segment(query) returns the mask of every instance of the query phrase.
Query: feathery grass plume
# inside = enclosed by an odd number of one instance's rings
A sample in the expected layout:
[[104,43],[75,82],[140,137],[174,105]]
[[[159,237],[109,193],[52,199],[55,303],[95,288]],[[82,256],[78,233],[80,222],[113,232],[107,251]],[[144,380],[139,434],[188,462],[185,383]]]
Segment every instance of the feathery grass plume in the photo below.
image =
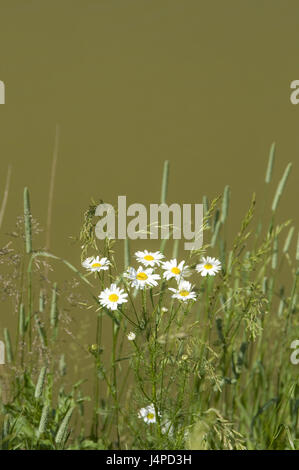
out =
[[273,200],[272,207],[272,211],[275,212],[278,206],[279,201],[282,195],[289,175],[292,167],[292,163],[289,163],[286,168],[284,173],[279,183]]
[[124,241],[124,269],[126,270],[130,265],[130,245],[129,240],[127,237]]
[[284,254],[288,252],[293,236],[295,228],[293,227],[292,226],[289,230],[283,249],[283,252]]
[[19,333],[22,338],[24,337],[25,332],[26,328],[25,323],[25,317],[24,304],[22,303],[20,304],[19,313]]
[[25,241],[26,253],[29,254],[32,252],[32,232],[31,219],[30,200],[29,191],[27,187],[25,187],[24,190],[24,213],[25,235]]
[[230,188],[227,184],[227,186],[225,186],[223,196],[222,203],[221,218],[221,222],[224,224],[227,218],[228,214],[229,205],[230,201]]
[[92,285],[84,275],[76,268],[70,263],[66,260],[64,259],[47,252],[41,251],[37,251],[32,254],[29,262],[27,271],[31,276],[32,270],[32,265],[35,258],[40,257],[46,257],[57,260],[61,261],[64,264],[71,270],[76,273],[77,276],[83,281],[90,286],[92,286]]
[[296,255],[296,261],[299,261],[299,232],[298,234],[297,246]]
[[40,417],[39,427],[37,433],[37,437],[39,438],[46,430],[47,425],[49,416],[50,408],[49,404],[44,404],[42,411],[41,418]]
[[[221,195],[211,201],[211,204],[209,205],[208,212],[204,214],[203,221],[202,231],[208,230],[211,226],[213,226],[213,230],[215,230],[215,227],[219,218],[220,211],[216,207],[221,198]],[[192,251],[193,256],[194,255],[198,254],[198,251],[200,251],[200,255],[204,254],[203,253],[203,247],[199,250],[196,250]],[[212,219],[212,218],[214,214],[214,218],[212,222]]]
[[56,435],[55,440],[56,444],[60,445],[64,445],[67,433],[70,420],[72,415],[75,408],[75,406],[72,406],[68,411],[65,416],[62,422],[61,423]]
[[217,224],[220,219],[220,210],[218,207],[215,211],[215,213],[213,221],[213,231],[215,231]]
[[[205,196],[204,194],[202,203],[203,205],[203,212],[204,218],[208,216],[209,212],[209,204],[208,199],[206,195]],[[207,226],[210,226],[210,222],[208,217],[206,222]]]
[[[45,348],[47,345],[47,336],[44,328],[38,315],[35,315],[35,318],[37,330],[43,347]],[[39,298],[39,313],[43,313],[45,305],[45,296],[43,291],[41,288]]]
[[246,230],[253,218],[255,209],[256,201],[256,197],[255,193],[254,193],[252,198],[250,207],[243,220],[242,221],[241,229],[234,241],[233,246],[233,252],[235,253],[238,248],[245,242],[250,235],[250,232],[246,234]]
[[162,180],[161,197],[161,203],[166,203],[168,186],[169,172],[169,162],[167,159],[164,163],[163,174]]
[[88,209],[84,213],[84,221],[82,226],[80,232],[79,238],[82,246],[81,257],[81,262],[86,258],[87,254],[89,248],[94,248],[92,249],[97,250],[97,241],[94,228],[95,227],[94,220],[95,212],[98,205],[103,203],[103,200],[100,200],[97,204],[93,199]]
[[51,307],[50,314],[50,323],[53,328],[55,328],[57,327],[58,319],[57,300],[57,284],[56,282],[53,284],[52,293]]
[[35,399],[39,399],[42,395],[43,390],[46,376],[47,368],[46,366],[43,366],[40,372],[35,389],[35,394],[34,392]]
[[10,334],[8,328],[4,328],[4,336],[6,351],[6,356],[8,364],[13,362],[13,355],[11,341]]
[[186,445],[189,450],[208,450],[215,447],[215,443],[220,444],[218,448],[230,450],[234,449],[239,450],[245,450],[246,448],[244,444],[245,439],[243,435],[233,429],[232,423],[224,418],[216,408],[210,408],[200,415],[188,434]]
[[209,205],[208,198],[205,194],[203,197],[202,205],[203,203],[204,216],[206,216],[208,214],[209,210]]
[[233,257],[233,252],[234,251],[230,250],[228,255],[227,266],[226,265],[226,270],[228,274],[231,274],[232,269]]
[[270,148],[270,150],[268,164],[265,179],[265,181],[268,185],[271,181],[272,175],[275,157],[276,144],[273,142]]
[[[156,288],[141,291],[135,288],[138,297],[135,305],[133,289],[128,289],[130,296],[120,316],[99,308],[98,285],[93,286],[69,263],[46,252],[31,251],[28,269],[31,275],[34,260],[42,256],[61,261],[82,281],[95,305],[98,322],[93,330],[96,337],[89,349],[85,347],[85,331],[64,327],[74,341],[74,361],[84,349],[89,367],[94,360],[92,397],[82,395],[78,384],[90,379],[91,366],[82,371],[82,379],[65,392],[72,380],[70,370],[65,371],[65,355],[57,351],[55,339],[56,330],[51,325],[54,282],[50,286],[50,301],[44,307],[44,300],[40,294],[39,313],[33,306],[33,298],[37,303],[41,285],[38,276],[32,276],[32,290],[28,309],[25,303],[26,322],[30,311],[39,326],[43,325],[49,338],[47,350],[43,348],[38,337],[33,343],[32,354],[26,354],[26,368],[9,366],[12,372],[9,403],[5,410],[10,416],[10,431],[0,443],[0,448],[15,449],[82,449],[117,448],[121,447],[175,449],[190,448],[225,449],[257,448],[289,449],[293,440],[293,447],[298,447],[296,403],[299,397],[299,387],[290,398],[289,390],[294,381],[293,369],[286,366],[290,352],[289,348],[298,324],[298,306],[299,256],[299,237],[295,270],[289,252],[294,239],[294,229],[289,225],[281,240],[278,235],[288,224],[277,226],[272,213],[273,224],[270,232],[263,231],[257,236],[254,227],[248,227],[254,215],[255,197],[241,224],[241,230],[231,242],[221,235],[223,210],[218,211],[214,227],[213,220],[217,206],[212,200],[203,224],[212,217],[210,239],[214,232],[217,255],[208,244],[193,252],[187,263],[193,269],[204,254],[216,256],[222,264],[222,273],[203,279],[194,275],[194,291],[198,294],[197,303],[178,302],[166,293],[168,285],[162,278]],[[156,422],[146,428],[138,416],[138,408],[154,403]],[[105,286],[111,282],[127,285],[113,265],[111,272],[103,277]],[[289,273],[281,273],[279,266],[282,249],[286,251]],[[276,438],[282,425],[289,426],[289,440]],[[128,326],[127,319],[134,327],[135,342],[127,343]],[[60,307],[64,294],[68,301],[68,291],[57,290],[55,302]],[[111,354],[102,355],[102,343],[111,339]],[[170,253],[178,259],[178,240],[171,241]],[[83,414],[84,401],[91,401],[88,415]],[[24,283],[20,282],[19,303],[23,302]],[[288,274],[293,277],[293,288],[289,295]],[[79,298],[78,304],[91,309],[89,302]],[[15,331],[10,329],[13,338],[19,335],[19,324]],[[104,312],[112,316],[100,324]],[[79,410],[78,421],[73,408],[78,404]],[[108,257],[113,259],[112,250],[107,246]],[[43,365],[49,367],[41,379]],[[70,439],[73,420],[77,424]],[[135,310],[137,323],[131,321]],[[39,380],[44,383],[37,392]],[[138,313],[144,313],[144,319],[139,318]],[[76,302],[76,297],[71,296],[70,301]],[[31,374],[39,368],[35,378]],[[105,327],[112,326],[111,334]],[[66,316],[66,322],[70,322],[71,316]],[[93,409],[96,419],[91,419]],[[26,330],[29,339],[29,324]],[[128,390],[128,376],[131,385]]]

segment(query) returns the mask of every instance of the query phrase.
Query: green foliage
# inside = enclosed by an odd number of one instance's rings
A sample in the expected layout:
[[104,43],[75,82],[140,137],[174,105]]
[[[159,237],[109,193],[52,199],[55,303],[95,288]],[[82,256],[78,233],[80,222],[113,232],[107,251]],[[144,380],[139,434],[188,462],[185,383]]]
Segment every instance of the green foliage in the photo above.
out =
[[62,387],[59,391],[55,406],[51,405],[53,390],[53,377],[50,373],[46,375],[46,368],[43,368],[40,374],[36,386],[32,380],[28,371],[24,371],[21,377],[17,377],[14,383],[14,391],[11,399],[7,404],[1,403],[1,414],[3,417],[0,438],[0,449],[10,450],[25,449],[32,449],[36,450],[49,449],[60,449],[65,447],[65,443],[70,434],[69,424],[72,411],[83,400],[78,398],[77,385],[74,385],[71,392],[67,394]]
[[[244,449],[299,449],[298,411],[299,407],[299,386],[296,366],[290,362],[290,346],[299,333],[298,307],[299,245],[294,246],[294,226],[288,227],[290,222],[278,223],[276,211],[291,169],[289,164],[276,190],[269,217],[264,213],[260,221],[256,213],[256,199],[254,195],[237,234],[232,240],[226,236],[229,219],[230,187],[226,185],[222,199],[218,197],[211,202],[204,196],[204,224],[206,245],[191,253],[187,262],[193,274],[197,301],[183,302],[172,298],[168,288],[175,286],[171,281],[161,280],[157,287],[140,291],[132,289],[122,270],[117,267],[111,240],[106,240],[99,248],[94,233],[95,202],[85,211],[80,237],[83,259],[91,249],[94,255],[100,253],[110,261],[109,270],[95,273],[93,283],[72,264],[45,251],[32,249],[32,231],[28,189],[24,193],[24,230],[25,250],[24,261],[26,276],[20,273],[20,288],[14,292],[18,314],[14,346],[8,329],[4,329],[9,385],[8,390],[1,389],[0,449]],[[80,337],[71,331],[70,321],[64,324],[62,304],[67,294],[56,282],[40,283],[40,259],[61,262],[76,276],[76,282],[85,289],[88,300],[75,302],[75,306],[93,312],[92,325],[95,342],[88,346],[80,343]],[[89,370],[80,369],[80,381],[72,385],[64,350],[60,348],[62,331],[66,331],[68,336],[87,357]],[[112,311],[100,304],[98,293],[114,283],[128,294],[127,303]],[[194,269],[204,255],[216,257],[221,261],[221,271],[215,276],[201,277]],[[166,202],[169,174],[169,163],[165,162],[162,182],[161,201]],[[267,190],[271,187],[275,148],[272,144],[266,176]],[[123,257],[125,269],[132,263],[129,241],[125,240]],[[82,396],[84,380],[93,378],[92,396]],[[156,422],[148,423],[140,416],[149,405]],[[180,258],[179,243],[176,239],[170,251],[175,258]],[[160,249],[165,253],[171,242],[164,239]],[[110,330],[108,354],[105,347]]]

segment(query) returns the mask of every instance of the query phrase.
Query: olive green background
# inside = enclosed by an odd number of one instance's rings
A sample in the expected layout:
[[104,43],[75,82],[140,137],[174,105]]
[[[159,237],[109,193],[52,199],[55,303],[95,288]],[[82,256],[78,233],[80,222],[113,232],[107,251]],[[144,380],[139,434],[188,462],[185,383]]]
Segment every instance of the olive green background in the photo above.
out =
[[12,182],[0,242],[7,240],[5,232],[12,229],[16,216],[22,213],[22,192],[25,185],[30,188],[33,214],[45,226],[55,128],[58,122],[61,132],[53,211],[51,251],[79,265],[79,249],[72,244],[70,237],[78,234],[83,212],[93,196],[115,204],[118,195],[127,195],[128,203],[137,202],[146,204],[159,202],[163,161],[168,158],[171,163],[169,202],[200,203],[204,193],[211,198],[221,193],[227,183],[232,188],[231,229],[235,233],[255,189],[259,199],[263,199],[264,177],[271,141],[277,142],[277,156],[272,195],[288,161],[293,161],[294,165],[288,187],[280,206],[280,219],[297,218],[298,199],[299,108],[290,103],[290,82],[299,78],[299,0],[159,0],[0,0],[0,79],[6,83],[6,104],[0,107],[0,149],[1,167],[0,180],[1,198],[8,164],[12,164]]
[[[0,79],[6,84],[6,104],[0,107],[0,203],[2,199],[8,165],[12,164],[12,177],[7,207],[0,235],[0,247],[8,242],[17,216],[23,213],[23,186],[30,188],[33,215],[45,227],[46,222],[52,158],[56,124],[61,128],[53,208],[50,251],[80,267],[80,246],[70,238],[78,236],[85,209],[93,197],[115,204],[118,195],[126,195],[129,203],[138,202],[146,205],[159,202],[163,161],[170,160],[169,203],[200,203],[205,193],[210,200],[222,192],[225,185],[230,184],[232,193],[229,220],[225,234],[229,239],[234,236],[250,203],[252,192],[256,190],[260,214],[265,199],[264,180],[270,145],[275,140],[277,144],[275,172],[266,203],[270,205],[280,178],[288,162],[293,160],[294,166],[278,212],[280,221],[292,218],[298,228],[299,107],[290,103],[290,82],[299,78],[299,0],[13,0],[0,0]],[[82,378],[82,371],[92,378],[92,363],[70,337],[62,338],[61,343],[74,377]],[[95,342],[95,308],[82,310],[76,307],[72,320],[72,332],[85,344]],[[17,328],[13,301],[1,306],[0,339],[4,327],[9,327],[13,338]],[[49,274],[51,281],[59,279],[59,290],[65,294],[63,281],[74,277],[66,268],[54,263],[55,271]],[[110,320],[104,318],[105,358],[110,354]],[[133,243],[132,249],[159,248],[159,241]],[[42,247],[46,239],[42,233],[33,248]],[[122,244],[117,249],[121,257]]]

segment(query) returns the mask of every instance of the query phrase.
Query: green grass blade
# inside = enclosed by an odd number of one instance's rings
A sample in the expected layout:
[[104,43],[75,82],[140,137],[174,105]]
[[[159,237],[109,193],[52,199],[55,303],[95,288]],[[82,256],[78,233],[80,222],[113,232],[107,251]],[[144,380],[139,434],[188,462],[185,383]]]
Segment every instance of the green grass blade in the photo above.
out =
[[10,334],[8,328],[4,328],[4,336],[6,351],[7,362],[10,363],[14,362],[13,361],[13,355],[11,341]]
[[58,319],[57,300],[57,283],[54,283],[52,291],[51,309],[50,312],[50,323],[53,329],[57,327]]
[[290,173],[292,167],[292,163],[289,163],[286,168],[284,173],[279,183],[273,200],[272,206],[272,210],[274,213],[277,209],[280,199],[282,195]]
[[229,205],[230,201],[230,187],[227,185],[224,190],[222,202],[221,218],[221,222],[224,224],[227,218],[228,214]]
[[40,372],[36,386],[34,395],[35,399],[37,399],[41,398],[43,391],[44,386],[46,377],[47,367],[45,366],[43,366]]
[[130,265],[130,247],[129,240],[127,237],[124,241],[124,270],[128,270],[127,269]]
[[166,203],[168,186],[169,172],[169,162],[167,159],[164,163],[163,174],[162,180],[161,197],[161,203]]
[[288,252],[293,236],[295,228],[296,227],[291,227],[289,230],[283,249],[283,252],[284,254]]
[[268,185],[271,181],[274,164],[275,156],[276,145],[275,142],[273,142],[270,149],[268,164],[265,179],[265,181]]

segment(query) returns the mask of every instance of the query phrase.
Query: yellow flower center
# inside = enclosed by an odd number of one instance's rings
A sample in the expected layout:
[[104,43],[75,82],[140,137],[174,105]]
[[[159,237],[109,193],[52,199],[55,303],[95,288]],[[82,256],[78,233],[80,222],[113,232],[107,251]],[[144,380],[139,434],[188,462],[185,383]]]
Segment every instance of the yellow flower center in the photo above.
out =
[[178,273],[179,275],[181,271],[180,270],[178,267],[174,267],[171,269],[172,273],[173,273],[177,275]]
[[154,260],[154,257],[151,255],[148,255],[144,256],[144,259],[148,261],[150,261]]
[[142,272],[141,272],[137,274],[136,278],[141,281],[146,281],[144,280],[148,279],[148,277],[146,273]]
[[204,268],[208,270],[212,269],[213,267],[213,265],[209,263],[208,263],[204,265]]
[[180,295],[184,297],[189,295],[189,292],[186,290],[181,290],[179,293]]
[[147,419],[151,420],[154,419],[155,415],[154,414],[150,412],[150,413],[147,414]]
[[116,301],[120,298],[119,297],[118,295],[113,293],[114,294],[110,294],[109,297],[109,301],[114,302],[118,302]]
[[101,264],[99,263],[93,263],[92,266],[92,268],[97,268],[101,267]]

